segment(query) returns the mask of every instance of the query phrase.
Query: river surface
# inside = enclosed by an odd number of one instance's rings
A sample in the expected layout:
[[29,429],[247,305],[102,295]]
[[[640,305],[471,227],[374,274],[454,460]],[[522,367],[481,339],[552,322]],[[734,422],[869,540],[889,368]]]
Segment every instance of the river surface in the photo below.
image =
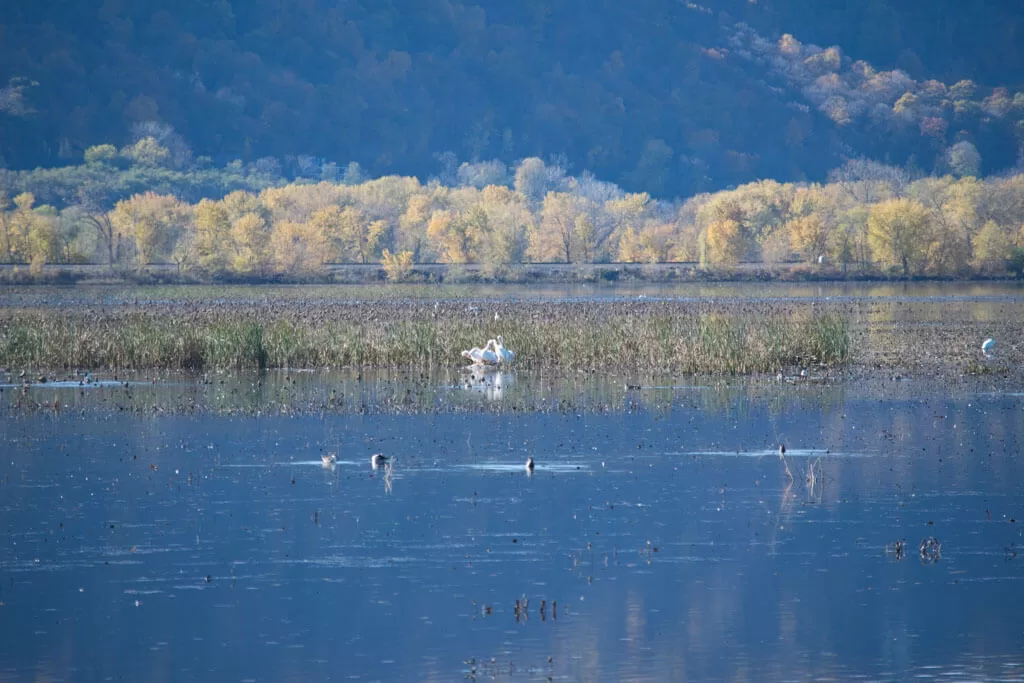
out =
[[[301,681],[541,681],[1024,680],[1024,389],[997,383],[930,384],[923,380],[858,382],[672,379],[627,388],[620,379],[548,378],[523,372],[474,377],[454,371],[437,375],[296,373],[146,378],[103,377],[21,388],[8,376],[0,401],[0,680]],[[389,455],[391,468],[372,469],[370,455]]]

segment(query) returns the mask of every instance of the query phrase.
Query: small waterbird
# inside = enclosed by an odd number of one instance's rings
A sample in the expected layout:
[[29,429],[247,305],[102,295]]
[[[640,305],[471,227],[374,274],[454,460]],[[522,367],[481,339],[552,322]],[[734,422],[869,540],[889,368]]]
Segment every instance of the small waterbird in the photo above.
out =
[[376,453],[371,456],[371,463],[372,469],[376,470],[383,466],[387,463],[388,457],[380,453]]
[[329,453],[321,456],[322,466],[329,468],[334,466],[337,460],[337,456],[333,453]]
[[533,473],[535,466],[534,459],[530,455],[526,462],[525,467],[528,473]]

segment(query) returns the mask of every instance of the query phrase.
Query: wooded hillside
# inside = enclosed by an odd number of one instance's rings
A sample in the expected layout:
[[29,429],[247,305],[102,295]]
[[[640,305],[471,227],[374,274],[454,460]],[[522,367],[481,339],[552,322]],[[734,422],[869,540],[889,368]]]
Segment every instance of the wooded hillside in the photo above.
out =
[[847,158],[866,157],[931,173],[953,171],[950,150],[961,143],[960,160],[984,175],[1014,166],[1024,135],[1020,27],[1022,14],[1003,3],[932,3],[909,9],[896,2],[842,2],[714,0],[702,5],[671,0],[468,2],[449,0],[310,0],[306,2],[159,0],[53,0],[9,3],[0,21],[0,166],[16,169],[77,164],[88,147],[112,141],[120,148],[150,136],[171,152],[165,166],[188,173],[226,164],[258,165],[264,176],[336,180],[351,161],[371,175],[406,174],[451,183],[461,162],[498,159],[509,165],[533,156],[658,197],[686,196],[768,177],[783,181],[820,180]]

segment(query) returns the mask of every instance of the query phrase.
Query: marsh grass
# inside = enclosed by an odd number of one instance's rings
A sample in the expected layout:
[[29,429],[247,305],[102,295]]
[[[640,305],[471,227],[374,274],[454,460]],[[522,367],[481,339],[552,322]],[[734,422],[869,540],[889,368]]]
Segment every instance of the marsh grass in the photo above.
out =
[[813,364],[835,366],[849,361],[850,347],[847,318],[838,314],[762,313],[755,311],[681,311],[642,306],[532,304],[513,309],[498,322],[485,313],[469,314],[457,307],[439,313],[431,307],[413,305],[295,313],[285,306],[242,310],[211,308],[194,314],[171,309],[156,312],[133,310],[84,315],[52,311],[23,311],[0,318],[0,365],[11,368],[77,368],[207,370],[233,369],[377,367],[429,368],[461,365],[460,350],[482,345],[500,333],[521,367],[589,371],[615,369],[632,371],[731,374],[773,372],[783,367]]

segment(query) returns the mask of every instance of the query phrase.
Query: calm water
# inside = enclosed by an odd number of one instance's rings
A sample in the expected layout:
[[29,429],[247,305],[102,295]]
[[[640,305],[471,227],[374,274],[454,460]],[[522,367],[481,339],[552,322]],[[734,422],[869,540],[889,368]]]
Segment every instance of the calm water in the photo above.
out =
[[[0,624],[0,680],[389,680],[905,680],[1024,680],[1024,463],[1024,394],[980,385],[940,389],[904,381],[871,386],[670,382],[628,391],[617,381],[571,383],[522,374],[490,378],[467,389],[465,377],[303,375],[215,379],[210,385],[182,379],[124,385],[5,388],[0,401]],[[374,451],[393,456],[391,476],[369,466]],[[922,560],[919,543],[936,537],[942,548]],[[325,469],[320,455],[333,450],[339,459]],[[529,455],[538,463],[531,477],[522,465]]]

